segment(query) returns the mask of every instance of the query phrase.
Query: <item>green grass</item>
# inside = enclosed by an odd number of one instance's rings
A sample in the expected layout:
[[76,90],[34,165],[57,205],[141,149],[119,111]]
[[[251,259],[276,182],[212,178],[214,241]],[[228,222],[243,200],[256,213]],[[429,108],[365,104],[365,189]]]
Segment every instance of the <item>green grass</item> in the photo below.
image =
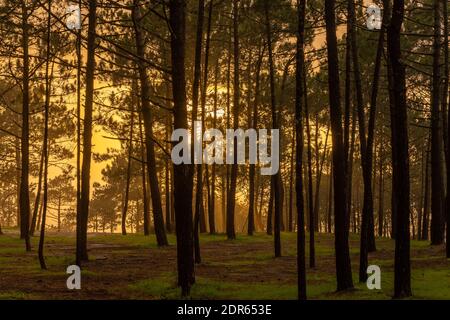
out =
[[[279,299],[277,300],[294,299],[296,292],[296,287],[292,285],[285,286],[281,286],[273,284],[247,284],[228,282],[223,282],[200,277],[196,277],[196,282],[191,289],[191,299],[236,299],[243,300],[266,299]],[[180,299],[180,290],[175,285],[175,276],[166,276],[155,279],[144,280],[129,286],[130,289],[144,295],[159,299]]]
[[[192,288],[191,299],[296,299],[297,293],[295,274],[296,233],[281,233],[282,243],[283,259],[275,259],[273,255],[273,237],[263,233],[258,233],[251,237],[239,234],[235,240],[228,240],[224,234],[208,235],[200,235],[201,245],[218,251],[204,258],[200,270],[210,270],[196,275],[196,283]],[[381,290],[368,290],[365,284],[358,284],[359,235],[350,236],[353,277],[356,289],[336,294],[336,281],[334,267],[334,240],[333,235],[316,235],[316,258],[318,269],[307,269],[307,294],[310,299],[391,299],[393,292],[394,241],[390,239],[377,239],[377,253],[369,254],[369,264],[379,265],[382,271]],[[0,276],[3,269],[16,276],[26,275],[34,280],[45,281],[46,277],[53,279],[58,278],[65,279],[67,266],[74,263],[74,255],[75,237],[50,233],[46,238],[46,262],[49,270],[41,271],[36,255],[38,240],[37,236],[32,238],[33,253],[24,252],[24,241],[11,234],[0,236]],[[450,261],[444,258],[440,248],[432,247],[425,241],[411,241],[412,279],[413,299],[450,299]],[[158,270],[152,278],[137,280],[130,277],[121,287],[113,286],[107,289],[109,293],[120,292],[122,296],[133,298],[166,299],[180,299],[180,291],[176,284],[176,275],[166,270]],[[89,235],[89,242],[125,259],[130,254],[135,256],[149,254],[158,259],[158,251],[155,236],[107,234]],[[113,270],[103,273],[100,268],[92,272],[88,266],[82,270],[82,275],[93,281],[108,281],[109,277],[118,275],[122,270]],[[24,292],[0,287],[0,299],[29,299],[35,297],[29,289]],[[171,246],[165,254],[174,253],[175,235],[167,235]],[[278,265],[279,274],[273,274],[270,278],[270,272],[274,265]],[[256,278],[260,269],[266,271],[266,278]],[[237,281],[235,275],[246,275],[242,281]],[[90,254],[91,261],[95,261],[95,248]],[[307,243],[306,257],[308,262],[309,249]],[[290,263],[288,269],[284,269],[285,263]],[[221,258],[221,249],[226,254]],[[226,257],[233,253],[232,259]],[[230,274],[231,278],[222,276]]]

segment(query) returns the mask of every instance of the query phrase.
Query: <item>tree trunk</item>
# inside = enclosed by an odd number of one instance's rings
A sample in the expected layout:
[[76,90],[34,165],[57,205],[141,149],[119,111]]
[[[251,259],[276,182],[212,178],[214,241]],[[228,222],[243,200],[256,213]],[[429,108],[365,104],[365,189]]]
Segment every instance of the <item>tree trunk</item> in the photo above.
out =
[[[149,203],[147,193],[146,169],[145,166],[145,143],[144,143],[142,119],[141,113],[139,111],[139,129],[140,143],[141,167],[142,185],[143,205],[144,235],[146,236],[150,235],[150,218]],[[138,108],[140,105],[138,101]]]
[[26,251],[31,251],[31,247],[29,235],[30,209],[29,186],[29,143],[30,130],[29,120],[30,97],[29,86],[30,78],[29,45],[29,27],[30,29],[28,18],[30,14],[28,10],[26,1],[22,1],[22,38],[23,60],[22,89],[23,96],[22,99],[22,123],[21,146],[21,168],[20,191],[20,237],[25,240]]
[[93,109],[94,87],[95,56],[96,38],[96,22],[97,18],[96,14],[97,4],[97,0],[89,0],[89,11],[88,18],[89,22],[88,31],[87,54],[86,77],[86,87],[85,104],[84,121],[83,144],[83,153],[81,179],[80,211],[77,215],[77,238],[76,261],[77,265],[81,267],[81,262],[88,260],[87,243],[87,239],[90,193],[90,176],[92,149],[92,119]]
[[[194,77],[192,89],[193,90],[192,97],[192,141],[196,140],[195,136],[200,133],[195,132],[195,123],[198,119],[198,110],[199,94],[201,78],[201,70],[202,48],[203,39],[204,9],[204,0],[198,0],[197,22],[197,26],[194,69]],[[199,238],[200,216],[202,214],[202,206],[203,188],[202,181],[203,177],[202,172],[202,164],[197,164],[201,159],[201,155],[200,158],[195,160],[196,174],[195,202],[194,221],[194,251],[195,263],[199,263],[201,262]],[[192,159],[195,159],[194,149],[192,147]],[[201,134],[203,133],[203,121],[202,123]]]
[[[44,256],[44,250],[45,232],[47,211],[48,199],[48,174],[49,152],[48,144],[49,132],[49,115],[51,91],[51,84],[49,72],[50,57],[51,39],[51,0],[48,0],[47,34],[46,58],[45,77],[46,84],[44,109],[44,138],[43,142],[44,164],[44,183],[43,204],[42,225],[40,231],[40,236],[38,250],[38,256],[41,268],[42,269],[47,269]],[[60,230],[60,215],[61,195],[59,195],[58,208],[58,233]]]
[[448,110],[448,98],[450,95],[449,79],[450,75],[449,68],[449,43],[448,36],[449,38],[448,5],[448,1],[442,0],[443,4],[444,32],[444,57],[445,78],[443,92],[443,105],[442,109],[447,113],[447,127],[443,135],[447,137],[446,160],[447,188],[446,207],[445,205],[446,218],[446,257],[450,259],[450,156],[449,145],[448,147],[450,137],[449,132],[450,114],[450,110]]
[[[194,273],[193,246],[192,205],[193,181],[193,166],[190,164],[182,164],[178,165],[174,165],[174,195],[176,222],[177,244],[178,282],[182,289],[182,296],[187,297],[190,292],[191,285],[195,282]],[[186,0],[170,0],[169,5],[171,36],[172,85],[174,105],[174,129],[188,129],[188,121],[186,101],[185,57],[186,25]]]
[[[264,4],[265,14],[266,31],[269,59],[269,71],[271,104],[272,126],[275,130],[279,129],[279,110],[277,109],[275,93],[275,74],[273,58],[272,36],[270,16],[269,15],[269,0],[265,0]],[[280,235],[281,225],[282,205],[281,174],[279,169],[276,174],[272,176],[273,181],[274,193],[274,245],[275,257],[281,257],[281,239]]]
[[[131,177],[131,168],[133,152],[133,142],[134,120],[134,102],[135,104],[134,94],[132,94],[132,102],[130,105],[130,113],[131,117],[130,122],[129,141],[128,152],[127,166],[126,177],[126,181],[124,201],[122,209],[122,225],[121,223],[122,231],[122,235],[127,235],[126,226],[126,221],[128,208],[129,196]],[[133,88],[137,86],[133,84]]]
[[346,191],[347,180],[346,182],[345,153],[342,125],[342,114],[340,101],[339,72],[339,67],[336,32],[335,5],[335,0],[330,0],[325,2],[326,37],[327,41],[328,66],[329,74],[328,78],[331,122],[333,142],[333,157],[334,191],[335,233],[336,268],[337,282],[337,290],[340,291],[353,288],[348,239],[349,235],[348,228],[349,225],[346,207]]
[[444,240],[445,225],[443,211],[443,182],[442,159],[442,142],[441,121],[440,110],[441,78],[440,71],[441,40],[441,23],[440,0],[434,0],[434,33],[433,56],[433,66],[431,110],[431,245],[441,245]]
[[425,162],[425,183],[423,212],[422,217],[423,217],[422,230],[422,239],[420,240],[429,240],[429,219],[430,214],[429,210],[430,194],[430,176],[429,172],[430,168],[430,139],[429,139],[425,157],[426,157]]
[[266,234],[271,235],[273,234],[273,221],[274,201],[274,194],[273,185],[273,181],[271,178],[270,183],[269,190],[270,192],[268,205],[267,214]]
[[[165,202],[166,220],[165,218],[167,232],[170,233],[172,232],[171,205],[171,190],[170,175],[170,171],[169,164],[170,160],[168,157],[165,162]],[[166,141],[170,141],[170,134],[171,126],[170,115],[167,120],[166,129]],[[171,148],[168,142],[167,147]],[[169,95],[167,95],[166,99],[169,99]]]
[[409,224],[410,202],[410,192],[408,142],[406,93],[405,68],[401,56],[401,44],[400,37],[404,16],[404,0],[394,0],[391,21],[388,30],[388,48],[390,63],[392,70],[392,77],[389,77],[390,87],[392,91],[393,103],[391,110],[391,130],[393,169],[393,195],[395,199],[397,220],[396,230],[394,297],[398,298],[407,297],[412,295],[410,282],[410,239]]
[[294,121],[294,127],[292,140],[291,145],[291,153],[290,166],[289,187],[288,212],[288,230],[289,232],[293,232],[294,228],[293,213],[293,207],[294,199],[293,201],[294,193],[294,170],[295,162],[294,164],[295,158],[296,147],[295,142],[296,134],[295,127],[296,123]]
[[[240,98],[240,78],[239,73],[240,59],[239,36],[239,0],[233,0],[233,34],[234,68],[233,112],[233,129],[237,130],[239,126]],[[234,151],[233,149],[234,156],[234,160],[231,167],[229,187],[227,202],[227,239],[236,239],[235,230],[235,209],[236,195],[237,173],[238,168],[237,161],[237,139],[234,139]]]
[[153,129],[154,121],[150,103],[150,85],[148,76],[146,71],[145,58],[145,41],[142,32],[141,21],[142,19],[140,9],[140,0],[134,0],[133,13],[133,21],[135,32],[136,51],[139,58],[136,63],[138,67],[140,82],[141,109],[144,122],[146,147],[147,154],[146,155],[148,176],[150,187],[155,234],[158,246],[166,246],[168,243],[164,225],[163,213],[158,179],[156,169],[156,163],[153,136]]
[[[255,228],[255,180],[256,168],[255,164],[250,164],[249,171],[249,200],[248,223],[248,235],[253,235]],[[258,110],[260,95],[260,80],[262,60],[264,55],[264,48],[260,48],[260,50],[255,72],[255,94],[253,103],[252,114],[252,121],[251,125],[253,129],[257,130],[258,124]]]
[[32,217],[31,221],[30,232],[29,231],[30,236],[34,236],[34,234],[36,227],[37,219],[39,208],[41,196],[42,184],[43,172],[44,160],[44,156],[45,152],[42,148],[42,151],[39,168],[38,183],[35,201],[34,204]]
[[[304,106],[305,108],[305,118],[307,138],[307,161],[308,183],[308,202],[309,224],[309,264],[310,268],[315,268],[315,227],[313,195],[312,167],[311,137],[310,130],[309,117],[309,113],[307,99],[305,98]],[[304,87],[305,92],[307,91],[306,80],[306,72],[304,78]]]
[[295,151],[296,155],[295,167],[296,171],[295,183],[296,193],[297,225],[297,250],[298,300],[307,300],[306,287],[305,245],[305,220],[304,216],[303,185],[302,168],[303,164],[303,126],[302,122],[303,114],[303,105],[306,98],[306,92],[303,79],[305,72],[304,55],[305,23],[306,0],[297,0],[298,22],[296,54],[296,82],[295,115],[295,127],[296,147]]

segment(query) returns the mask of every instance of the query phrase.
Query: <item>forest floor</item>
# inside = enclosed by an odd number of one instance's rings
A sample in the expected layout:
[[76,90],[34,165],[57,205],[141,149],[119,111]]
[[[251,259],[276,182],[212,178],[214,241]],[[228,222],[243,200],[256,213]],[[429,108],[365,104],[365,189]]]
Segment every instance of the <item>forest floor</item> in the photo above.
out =
[[[0,299],[179,299],[179,290],[176,286],[176,257],[175,236],[169,235],[170,247],[157,248],[154,236],[90,234],[88,238],[90,261],[85,264],[82,273],[82,290],[69,291],[66,286],[66,267],[74,263],[74,235],[51,233],[47,236],[45,253],[48,270],[41,270],[37,257],[37,237],[32,238],[33,252],[24,252],[24,241],[18,240],[17,231],[9,229],[0,238]],[[196,266],[196,283],[192,289],[192,299],[295,299],[297,295],[296,242],[296,233],[282,233],[283,257],[275,259],[273,253],[273,238],[264,234],[258,234],[252,237],[240,235],[233,241],[226,240],[224,235],[201,235],[202,263]],[[312,299],[390,299],[393,291],[394,242],[389,239],[377,239],[377,252],[370,254],[369,264],[380,265],[382,290],[368,290],[365,284],[358,284],[359,237],[352,234],[350,240],[353,277],[356,290],[336,294],[334,247],[334,236],[327,234],[316,235],[316,268],[307,270],[308,297]],[[412,288],[415,299],[450,299],[450,260],[445,259],[444,246],[430,246],[428,242],[411,241]]]

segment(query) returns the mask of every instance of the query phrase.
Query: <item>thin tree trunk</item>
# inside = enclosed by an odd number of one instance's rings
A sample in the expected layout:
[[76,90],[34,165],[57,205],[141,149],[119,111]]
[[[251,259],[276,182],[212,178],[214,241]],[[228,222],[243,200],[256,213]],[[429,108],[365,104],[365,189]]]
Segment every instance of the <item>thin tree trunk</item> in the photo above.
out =
[[328,202],[328,208],[327,231],[330,235],[332,232],[332,217],[333,205],[332,201],[333,197],[333,178],[332,165],[330,165],[331,169],[330,168],[329,183]]
[[442,0],[443,4],[444,32],[444,66],[445,78],[443,92],[443,105],[442,109],[447,113],[447,127],[443,135],[447,137],[446,159],[447,189],[446,205],[445,209],[446,215],[446,257],[450,259],[450,159],[449,142],[450,136],[449,132],[450,120],[450,111],[448,107],[448,98],[450,95],[449,79],[450,75],[449,68],[449,30],[448,1]]
[[[126,226],[126,221],[128,208],[129,196],[131,177],[131,168],[133,152],[133,144],[134,122],[134,94],[132,94],[132,102],[130,106],[130,116],[131,114],[130,125],[129,137],[128,156],[127,163],[126,180],[125,193],[123,206],[122,213],[122,225],[121,223],[122,231],[122,235],[127,235]],[[134,84],[133,87],[137,87]]]
[[288,231],[293,233],[294,227],[293,228],[294,223],[293,218],[294,188],[294,175],[295,167],[294,169],[295,163],[294,164],[296,148],[295,140],[296,136],[295,125],[296,124],[294,121],[294,127],[292,140],[291,145],[291,153],[290,166],[289,187],[288,212]]
[[[248,235],[253,235],[255,228],[255,179],[256,169],[255,164],[250,164],[249,173],[249,200],[248,223]],[[260,48],[259,53],[258,61],[257,61],[255,73],[256,77],[255,82],[255,94],[253,103],[252,114],[252,121],[251,125],[253,129],[257,130],[258,124],[258,110],[260,95],[260,77],[262,61],[264,54],[264,48]]]
[[[269,12],[269,0],[265,0],[264,5],[265,11],[267,43],[269,58],[269,70],[270,88],[271,104],[272,126],[275,130],[279,129],[279,111],[276,104],[275,87],[275,74],[273,57],[272,34]],[[275,257],[281,257],[281,239],[280,234],[281,226],[282,204],[282,186],[280,169],[276,174],[272,176],[274,193],[274,245]]]
[[[207,26],[206,39],[204,59],[203,82],[201,93],[201,114],[202,132],[206,131],[205,130],[206,101],[208,84],[209,62],[210,51],[211,35],[211,30],[213,7],[213,0],[210,0],[208,8],[208,13]],[[200,232],[205,234],[206,230],[206,216],[204,210],[205,206],[204,205],[201,211],[200,222]],[[200,185],[198,187],[200,192],[199,196],[202,201],[203,198],[203,180],[202,175],[203,166],[199,166]],[[204,179],[208,179],[208,173],[206,170],[206,178]]]
[[440,112],[441,78],[440,72],[441,54],[441,22],[440,0],[434,0],[434,33],[433,56],[433,70],[431,100],[432,104],[431,111],[431,245],[441,245],[444,241],[445,221],[443,211],[443,201],[444,197],[443,193],[444,187],[443,181],[442,160],[442,143],[441,120]]
[[[380,138],[381,136],[379,151],[379,194],[378,221],[378,235],[379,237],[383,237],[384,233],[383,234],[384,224],[384,179],[383,175],[384,167],[383,158],[384,160],[383,149],[383,124],[381,127],[381,131]],[[381,123],[383,123],[383,119],[381,119]]]
[[315,145],[316,149],[316,181],[315,190],[316,190],[314,202],[314,215],[316,222],[315,228],[316,232],[320,232],[319,214],[320,204],[320,189],[321,181],[325,160],[328,154],[327,151],[328,142],[329,134],[329,127],[327,130],[322,158],[320,161],[319,148],[318,137],[319,133],[318,128],[319,124],[318,119],[318,115],[316,118],[316,141]]
[[21,168],[20,191],[20,237],[25,240],[26,251],[31,251],[31,247],[29,234],[30,210],[29,181],[29,145],[30,127],[29,123],[30,103],[30,78],[29,45],[29,28],[30,28],[28,19],[30,14],[27,7],[27,2],[23,0],[22,3],[22,39],[23,61],[22,86],[22,91],[23,95],[22,100],[22,122],[21,145]]
[[[197,22],[197,26],[194,69],[194,77],[192,89],[192,128],[195,128],[195,123],[198,119],[198,110],[199,94],[201,78],[201,69],[202,47],[203,40],[204,8],[204,0],[198,0]],[[202,213],[202,198],[203,194],[202,177],[202,164],[197,164],[202,158],[195,160],[196,179],[195,198],[194,225],[194,251],[195,263],[199,263],[201,262],[199,238],[200,216]],[[196,141],[196,137],[199,133],[192,129],[192,141]],[[192,148],[192,159],[195,159],[194,148]],[[201,132],[203,133],[203,122],[202,124]]]
[[[76,201],[77,223],[77,238],[79,230],[78,224],[82,222],[80,216],[81,212],[81,138],[81,125],[81,93],[82,83],[81,85],[82,77],[82,45],[81,32],[81,27],[77,32],[76,54],[77,58],[77,111],[77,137],[76,160]],[[82,0],[78,0],[78,7],[81,9]]]
[[[44,256],[44,249],[45,233],[48,198],[48,174],[49,152],[48,144],[49,132],[49,115],[51,91],[51,84],[49,72],[50,57],[51,55],[50,51],[51,23],[51,0],[48,0],[47,34],[46,59],[46,69],[45,73],[46,85],[46,91],[44,109],[45,107],[44,124],[44,144],[43,148],[44,158],[44,183],[43,204],[42,225],[40,231],[40,236],[38,250],[38,256],[41,269],[47,269]],[[61,196],[59,196],[58,209],[58,233],[60,230],[60,212]],[[53,73],[53,66],[52,68],[52,75]]]
[[335,0],[330,0],[325,2],[325,11],[326,31],[329,77],[328,75],[330,108],[333,143],[334,202],[335,220],[335,239],[336,261],[337,291],[348,290],[353,287],[348,238],[349,237],[348,226],[348,217],[346,207],[346,186],[347,184],[345,170],[345,152],[342,125],[342,114],[340,101],[339,72],[339,66],[337,44],[336,31]]
[[404,0],[393,0],[392,16],[388,30],[388,48],[390,63],[392,70],[392,77],[389,77],[390,85],[392,92],[393,102],[391,114],[393,174],[394,178],[393,195],[395,199],[397,220],[396,231],[395,265],[394,278],[394,297],[399,298],[407,297],[412,295],[410,281],[411,276],[410,271],[410,246],[409,223],[410,201],[410,192],[408,142],[406,93],[405,66],[402,61],[401,54],[401,44],[400,37],[404,16]]
[[[313,195],[312,167],[311,137],[310,131],[308,103],[305,97],[304,107],[305,109],[305,118],[307,138],[307,162],[308,184],[308,202],[309,224],[309,264],[310,268],[315,268],[315,229]],[[306,82],[306,74],[305,72],[304,81],[304,90],[307,91]]]
[[274,201],[274,197],[273,182],[271,178],[270,182],[270,186],[269,189],[270,193],[268,205],[267,216],[266,232],[268,235],[272,235],[273,233],[273,221]]
[[147,170],[150,187],[155,234],[158,246],[167,246],[168,244],[164,223],[161,197],[156,169],[156,162],[153,137],[153,128],[154,122],[150,104],[150,85],[145,63],[145,41],[142,32],[141,21],[142,19],[140,9],[140,0],[134,0],[133,13],[133,21],[135,32],[136,51],[139,58],[136,63],[138,68],[140,81],[141,106],[141,110],[144,122],[146,147]]
[[77,239],[76,262],[78,266],[81,266],[81,262],[88,260],[87,243],[87,239],[90,193],[90,176],[92,149],[92,117],[93,109],[94,87],[95,56],[96,38],[96,22],[97,18],[96,14],[97,4],[97,0],[89,0],[89,12],[88,19],[89,21],[87,51],[88,52],[86,69],[86,88],[85,103],[84,122],[83,145],[83,153],[81,179],[80,211],[77,215]]
[[429,138],[425,158],[426,156],[425,165],[425,183],[423,212],[422,235],[422,240],[429,240],[429,218],[430,214],[429,210],[430,194],[430,173],[429,175],[430,167],[430,140]]
[[307,300],[306,285],[305,245],[305,220],[304,216],[303,185],[302,169],[303,163],[303,126],[302,122],[303,114],[303,106],[306,95],[303,78],[305,74],[304,52],[305,26],[306,0],[297,0],[298,22],[296,54],[296,82],[295,115],[296,159],[295,163],[296,175],[295,179],[297,219],[297,268],[298,280],[297,284],[298,290],[298,300]]
[[[234,67],[233,104],[233,129],[237,130],[239,126],[240,98],[240,77],[239,73],[240,67],[239,27],[239,0],[233,0],[233,45]],[[234,156],[234,160],[231,167],[229,187],[227,202],[227,235],[228,239],[236,239],[235,230],[235,209],[236,195],[237,173],[237,138],[233,142],[234,148],[233,152]]]
[[[165,162],[165,202],[166,220],[165,218],[167,232],[170,233],[172,232],[171,205],[171,193],[170,172],[169,163],[170,159],[168,157]],[[168,117],[166,127],[166,141],[170,141],[170,134],[171,124],[170,117]],[[167,98],[169,98],[169,95],[167,95]],[[169,144],[168,142],[168,146],[169,148]]]
[[[146,169],[145,160],[145,142],[144,144],[142,117],[139,111],[139,130],[140,142],[141,168],[142,184],[143,206],[144,233],[145,237],[146,236],[150,235],[150,218],[149,203],[147,193]],[[140,107],[139,101],[137,106]]]
[[42,148],[42,151],[39,168],[38,181],[37,191],[33,209],[33,212],[31,221],[30,232],[29,231],[30,236],[34,236],[34,234],[36,227],[37,217],[39,209],[41,196],[42,184],[43,173],[44,159],[44,151]]
[[[209,218],[209,230],[210,234],[216,234],[216,213],[215,209],[216,199],[216,165],[215,161],[212,165],[211,180],[211,186],[209,206],[208,210]],[[213,114],[213,128],[216,128],[217,124],[217,116],[218,94],[218,90],[219,74],[220,68],[219,59],[217,59],[215,67],[214,82],[214,91]]]
[[[178,285],[182,287],[182,296],[187,297],[190,293],[191,285],[195,282],[194,271],[193,248],[192,202],[193,184],[193,166],[189,164],[182,164],[178,165],[174,165],[174,190],[177,242]],[[171,36],[172,85],[174,105],[174,129],[188,129],[188,122],[186,100],[185,57],[186,25],[186,0],[170,0],[169,5]]]

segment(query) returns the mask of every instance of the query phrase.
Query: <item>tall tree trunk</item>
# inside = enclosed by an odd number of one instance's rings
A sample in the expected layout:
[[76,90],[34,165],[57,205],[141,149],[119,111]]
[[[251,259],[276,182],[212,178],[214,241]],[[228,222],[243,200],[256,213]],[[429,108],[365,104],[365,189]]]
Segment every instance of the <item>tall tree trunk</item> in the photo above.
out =
[[348,226],[349,228],[348,217],[346,207],[346,197],[347,187],[345,161],[345,152],[342,125],[342,115],[340,99],[339,74],[339,67],[336,32],[335,0],[330,0],[325,2],[326,35],[327,43],[328,63],[329,77],[328,75],[329,90],[329,97],[333,143],[333,162],[334,184],[335,237],[336,264],[337,286],[337,290],[340,291],[353,288],[353,284],[350,260],[348,239],[349,235]]
[[294,229],[293,210],[294,198],[293,200],[294,194],[294,184],[295,158],[296,146],[295,142],[296,134],[295,127],[296,123],[294,121],[294,127],[292,140],[291,145],[291,153],[290,166],[289,187],[288,212],[288,231],[292,233]]
[[404,16],[404,0],[394,0],[393,5],[392,16],[388,30],[388,48],[390,63],[392,70],[392,77],[389,77],[393,100],[393,108],[391,108],[391,130],[393,169],[393,195],[395,199],[397,220],[396,230],[394,297],[399,298],[411,296],[412,294],[410,282],[410,239],[409,224],[410,202],[410,191],[409,168],[407,117],[405,67],[402,61],[401,54],[401,44],[400,37]]
[[[80,217],[81,209],[81,144],[81,138],[82,140],[81,132],[82,128],[81,119],[81,93],[82,83],[81,85],[82,77],[82,41],[81,37],[82,29],[80,28],[77,32],[76,54],[77,58],[77,103],[77,127],[76,131],[77,136],[76,159],[76,201],[77,223],[77,238],[79,230],[78,224],[81,223]],[[82,0],[78,0],[78,7],[81,9]]]
[[431,139],[429,137],[425,157],[425,185],[423,205],[423,211],[422,218],[423,216],[422,229],[422,240],[429,240],[429,218],[430,214],[429,210],[430,194],[430,176],[429,172],[430,168],[430,143]]
[[[305,118],[307,138],[307,162],[308,184],[308,202],[309,224],[309,265],[311,269],[315,267],[315,229],[313,195],[312,167],[311,135],[310,131],[309,116],[309,112],[307,100],[305,97],[304,107],[305,109]],[[307,91],[306,80],[306,72],[304,78],[304,90]]]
[[[216,200],[216,165],[215,161],[212,165],[211,180],[211,190],[210,201],[208,210],[209,218],[209,228],[210,234],[216,234],[216,212],[215,208]],[[215,67],[214,78],[214,91],[213,114],[213,128],[216,128],[217,124],[217,117],[218,95],[218,90],[219,76],[220,68],[219,59],[217,59]]]
[[328,200],[328,212],[327,217],[328,215],[327,222],[327,231],[330,235],[332,232],[332,217],[333,205],[332,201],[333,197],[333,178],[332,165],[330,165],[329,183]]
[[[384,232],[384,179],[383,175],[384,167],[384,163],[383,158],[384,160],[383,147],[383,126],[382,124],[381,128],[379,152],[379,188],[378,193],[379,191],[378,216],[378,234],[379,238],[384,236],[383,230]],[[381,119],[381,123],[383,123],[383,119]]]
[[[179,165],[174,165],[174,198],[176,221],[177,245],[178,283],[182,290],[182,296],[189,296],[191,286],[194,282],[193,237],[192,212],[193,174],[193,166],[190,164],[181,164]],[[186,0],[170,0],[169,5],[171,36],[172,85],[174,105],[174,129],[188,129],[188,121],[186,101],[185,57],[186,25]]]
[[[166,220],[165,218],[167,232],[170,233],[172,232],[172,228],[171,207],[171,193],[170,170],[170,160],[168,157],[165,162],[165,202]],[[167,118],[166,131],[166,141],[171,141],[170,140],[170,136],[171,124],[170,113]],[[169,100],[169,91],[166,97]],[[166,146],[170,148],[169,142],[168,142]],[[167,85],[168,92],[170,88]]]
[[24,0],[22,2],[22,39],[23,61],[22,88],[23,97],[22,98],[22,122],[21,145],[21,168],[20,191],[20,237],[25,240],[26,251],[31,251],[31,247],[29,234],[30,210],[29,181],[29,143],[30,127],[29,122],[30,94],[29,90],[30,85],[29,64],[29,28],[30,28],[28,19],[30,14],[27,7],[27,2]]
[[447,192],[445,212],[446,212],[446,257],[450,259],[450,153],[448,144],[449,144],[450,135],[449,133],[450,113],[448,99],[450,95],[449,79],[450,75],[449,68],[449,44],[450,44],[448,39],[449,35],[449,30],[448,1],[442,0],[443,4],[444,32],[444,72],[445,72],[444,76],[445,78],[443,92],[443,105],[442,109],[447,113],[447,127],[444,134],[447,138],[446,162],[447,164],[446,168],[447,180]]
[[150,187],[155,234],[158,246],[166,246],[168,243],[164,225],[163,213],[158,179],[156,169],[156,161],[155,157],[153,128],[154,122],[153,116],[150,104],[150,85],[148,76],[146,71],[145,58],[145,44],[144,37],[142,33],[140,5],[140,0],[134,0],[133,11],[133,21],[135,32],[136,51],[139,58],[136,62],[138,68],[140,83],[141,110],[144,122],[146,147],[147,154],[146,155],[148,176]]
[[[21,180],[21,138],[17,137],[15,140],[15,148],[16,152],[15,156],[16,172],[15,180],[16,178],[16,198],[17,196],[16,203],[17,208],[16,217],[17,215],[16,221],[16,225],[20,230],[21,224],[21,213],[20,202],[20,198],[21,186],[20,188]],[[19,122],[22,120],[18,119],[17,121]]]
[[[193,90],[192,95],[192,141],[196,141],[196,137],[199,133],[195,131],[195,123],[198,119],[198,112],[199,94],[201,78],[201,67],[202,51],[203,35],[204,13],[204,0],[198,0],[197,23],[196,44],[195,49],[194,76],[192,90]],[[202,178],[203,180],[201,159],[202,155],[199,155],[200,159],[196,159],[195,163],[196,171],[195,205],[194,218],[194,249],[195,263],[201,263],[199,236],[200,216],[202,213],[202,202],[203,192]],[[195,159],[195,152],[193,147],[192,150],[192,159]],[[203,133],[203,124],[202,122],[201,134]]]
[[[146,236],[150,235],[150,214],[148,197],[147,192],[146,170],[145,159],[145,146],[143,134],[143,130],[142,117],[139,111],[139,127],[140,145],[141,167],[142,185],[143,205],[144,235]],[[138,101],[138,108],[140,107],[140,103]]]
[[42,152],[40,160],[38,179],[38,183],[37,187],[36,196],[34,204],[31,222],[30,230],[29,232],[30,236],[34,236],[34,233],[36,229],[37,218],[40,204],[42,185],[43,172],[44,160],[44,155],[45,153],[42,146]]
[[[43,142],[44,164],[44,181],[43,204],[42,225],[40,231],[40,236],[38,250],[38,256],[41,268],[42,269],[47,269],[44,256],[44,250],[45,232],[47,211],[48,199],[48,174],[49,152],[48,144],[49,132],[49,115],[51,91],[51,82],[49,72],[49,68],[51,53],[50,54],[51,42],[50,44],[51,36],[51,9],[52,1],[48,0],[47,34],[45,78],[45,93],[44,114],[44,138]],[[61,196],[60,194],[58,205],[58,233],[60,230],[60,212]],[[53,66],[52,68],[52,75],[53,73]]]
[[443,196],[444,187],[443,182],[442,159],[442,138],[440,108],[441,80],[440,60],[441,50],[441,19],[440,0],[434,0],[434,33],[433,56],[433,66],[431,110],[431,245],[439,245],[443,243],[444,239],[445,223],[443,211]]
[[267,211],[267,217],[266,232],[268,235],[272,235],[273,233],[273,222],[274,202],[274,194],[273,181],[271,178],[270,181],[269,191],[270,191],[268,206]]
[[[130,106],[130,117],[131,115],[129,137],[128,156],[127,162],[126,181],[124,201],[122,208],[122,225],[121,223],[122,231],[122,235],[127,235],[126,226],[126,221],[128,208],[129,196],[131,177],[131,168],[133,152],[133,144],[134,122],[134,104],[135,102],[134,95],[132,92],[132,102]],[[134,84],[133,87],[137,87]]]
[[[234,72],[233,99],[233,129],[237,130],[239,126],[240,98],[240,77],[239,73],[240,61],[239,34],[239,0],[233,0],[233,38]],[[227,239],[236,239],[235,230],[235,209],[236,195],[237,173],[238,166],[237,161],[237,139],[235,138],[233,143],[234,147],[233,153],[234,155],[234,160],[231,167],[229,187],[227,202]]]
[[303,179],[302,175],[303,157],[303,126],[302,122],[303,114],[303,106],[306,95],[303,78],[305,74],[304,52],[306,0],[297,0],[298,22],[296,53],[296,82],[295,115],[295,139],[296,137],[295,162],[296,175],[295,179],[296,197],[297,221],[297,250],[298,300],[307,300],[306,285],[305,245],[305,224],[303,194]]
[[[275,89],[275,74],[273,56],[273,51],[271,23],[269,13],[270,0],[265,0],[264,4],[266,29],[267,42],[269,57],[269,70],[271,103],[272,125],[275,130],[279,130],[279,111],[276,104]],[[281,225],[282,203],[281,176],[280,169],[276,174],[272,176],[273,181],[274,193],[274,245],[275,257],[281,257],[281,239],[280,235]]]
[[[249,171],[249,199],[248,222],[248,235],[253,235],[255,228],[255,182],[256,168],[255,164],[250,164]],[[258,126],[258,109],[260,97],[260,87],[261,69],[262,61],[264,54],[264,47],[259,49],[259,55],[256,66],[255,75],[255,92],[252,111],[252,118],[251,127],[256,130]]]
[[96,14],[97,4],[97,0],[89,0],[89,11],[88,18],[89,22],[88,31],[87,54],[86,77],[86,87],[85,104],[84,121],[83,144],[83,153],[81,179],[80,211],[77,215],[77,238],[76,261],[78,266],[81,266],[81,262],[88,260],[87,243],[87,239],[90,193],[90,176],[92,149],[92,119],[93,109],[94,87],[95,56],[96,38],[96,22],[97,18]]
[[[204,58],[203,81],[201,93],[201,112],[202,134],[205,130],[206,101],[207,95],[208,84],[209,62],[210,51],[211,35],[211,31],[213,8],[213,0],[209,1],[208,12],[207,27],[206,36],[206,40]],[[206,169],[206,176],[207,177],[203,178],[203,166],[201,165],[198,170],[200,178],[198,187],[198,191],[200,191],[199,197],[202,201],[203,197],[203,179],[208,179],[208,172]],[[201,211],[200,222],[200,232],[205,234],[206,230],[206,223],[205,206],[204,205]]]
[[[232,46],[233,42],[233,24],[230,24],[229,28],[228,51],[227,67],[226,84],[227,89],[226,90],[226,128],[230,128],[231,122],[230,116],[231,114],[231,64],[233,52]],[[226,181],[224,197],[224,201],[226,201],[224,209],[223,220],[223,226],[224,232],[228,234],[228,228],[227,230],[228,222],[228,204],[230,196],[229,192],[230,190],[231,171],[231,167],[228,163],[226,166]]]

